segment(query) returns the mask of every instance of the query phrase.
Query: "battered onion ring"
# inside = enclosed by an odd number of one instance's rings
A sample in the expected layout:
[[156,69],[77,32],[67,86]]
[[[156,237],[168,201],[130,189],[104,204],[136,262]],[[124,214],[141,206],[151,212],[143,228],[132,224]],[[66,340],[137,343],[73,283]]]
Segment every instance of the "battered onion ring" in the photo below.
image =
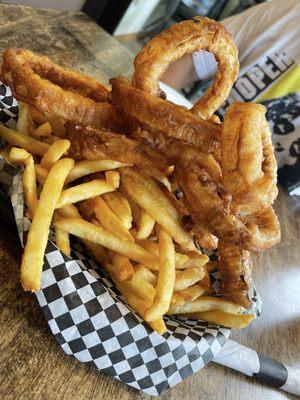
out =
[[271,247],[280,242],[281,236],[280,225],[276,215],[272,207],[266,209],[251,216],[246,217],[244,221],[248,230],[249,234],[247,238],[243,241],[243,247],[249,250],[257,252]]
[[218,183],[212,179],[207,169],[207,163],[202,165],[197,161],[191,162],[191,160],[186,161],[183,157],[175,165],[175,174],[180,188],[184,194],[183,200],[192,217],[205,225],[211,233],[219,238],[223,238],[230,242],[237,243],[243,240],[247,234],[247,230],[245,225],[233,215],[229,214],[231,200],[231,196],[224,190],[221,183]]
[[126,79],[119,77],[110,80],[112,87],[111,98],[112,102],[121,108],[129,117],[133,117],[146,130],[158,137],[159,133],[164,136],[182,140],[206,152],[212,152],[216,155],[219,148],[219,140],[221,132],[221,128],[216,124],[202,120],[196,116],[191,114],[187,108],[176,105],[166,100],[160,99],[133,87]]
[[107,103],[109,95],[109,90],[103,85],[96,81],[96,80],[62,68],[52,62],[46,57],[39,56],[25,49],[9,48],[3,54],[2,74],[4,83],[8,85],[16,98],[29,104],[41,111],[56,115],[69,120],[74,120],[82,124],[120,131],[124,130],[124,124],[118,110],[111,104]]
[[233,198],[232,211],[235,215],[240,216],[248,215],[272,204],[277,196],[278,192],[276,184],[276,175],[277,169],[273,146],[271,140],[271,133],[265,118],[265,114],[266,110],[264,106],[252,103],[232,103],[226,111],[222,127],[221,142],[221,148],[222,168],[225,188],[231,193]]
[[170,64],[185,55],[202,49],[213,53],[218,63],[218,70],[214,78],[212,86],[206,91],[204,95],[194,106],[191,111],[204,119],[209,119],[213,114],[223,103],[227,98],[231,88],[237,77],[239,66],[237,49],[230,35],[222,24],[204,17],[195,17],[194,19],[181,22],[173,25],[168,29],[158,35],[146,44],[136,57],[134,61],[135,70],[132,81],[134,86],[157,97],[159,88],[158,82]]
[[237,246],[222,240],[219,240],[218,246],[219,254],[219,266],[222,280],[220,290],[222,296],[235,303],[247,308],[249,308],[251,304],[250,300],[252,287],[251,282],[251,261],[249,252],[241,249]]

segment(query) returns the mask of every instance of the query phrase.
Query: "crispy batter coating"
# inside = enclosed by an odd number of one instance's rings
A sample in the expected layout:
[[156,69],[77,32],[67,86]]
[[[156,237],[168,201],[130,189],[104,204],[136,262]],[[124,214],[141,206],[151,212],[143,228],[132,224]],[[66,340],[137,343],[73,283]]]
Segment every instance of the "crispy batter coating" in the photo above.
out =
[[265,116],[266,109],[262,105],[251,103],[232,103],[227,110],[222,127],[221,140],[221,148],[222,168],[225,188],[231,193],[233,198],[232,211],[238,216],[248,215],[272,204],[277,196],[276,176],[277,168],[273,146],[271,140],[271,134]]
[[145,166],[149,165],[154,166],[160,169],[165,170],[169,165],[163,156],[153,150],[143,142],[131,139],[123,135],[89,127],[81,126],[74,122],[69,121],[66,125],[66,129],[68,138],[71,142],[71,146],[68,153],[75,159],[87,159],[91,160],[109,158],[120,162]]
[[17,99],[25,102],[31,105],[40,111],[47,112],[53,115],[57,115],[68,120],[75,120],[80,123],[107,129],[113,129],[117,131],[124,131],[124,122],[118,110],[112,104],[108,103],[109,91],[106,87],[92,78],[81,75],[75,72],[66,70],[55,64],[46,57],[39,56],[26,49],[9,48],[3,52],[2,76],[5,84],[9,85],[14,95]]
[[249,308],[251,304],[250,301],[252,284],[251,279],[251,261],[249,252],[242,249],[232,244],[222,240],[219,240],[218,246],[219,254],[219,268],[221,272],[222,281],[220,291],[222,295],[229,300],[244,307]]
[[209,119],[217,109],[221,106],[228,96],[230,90],[237,77],[239,68],[238,57],[238,52],[232,38],[223,25],[213,20],[203,17],[196,17],[192,20],[187,20],[173,25],[168,29],[164,31],[148,42],[135,58],[134,63],[135,70],[132,81],[134,86],[152,95],[157,96],[159,87],[158,82],[170,64],[185,55],[202,49],[213,53],[218,63],[218,70],[214,78],[213,84],[206,92],[202,98],[192,107],[192,112],[204,119]]
[[219,142],[221,131],[220,127],[216,124],[203,120],[192,114],[187,108],[176,105],[168,101],[155,97],[133,87],[123,77],[119,77],[110,80],[112,87],[112,91],[111,96],[112,102],[122,109],[125,113],[136,120],[145,130],[164,137],[169,137],[182,140],[201,149],[203,151],[216,153],[219,147]]
[[247,239],[244,241],[243,246],[246,249],[253,251],[259,251],[264,250],[273,246],[280,242],[281,236],[280,225],[277,217],[272,207],[269,207],[250,216],[245,217],[244,221],[249,233]]

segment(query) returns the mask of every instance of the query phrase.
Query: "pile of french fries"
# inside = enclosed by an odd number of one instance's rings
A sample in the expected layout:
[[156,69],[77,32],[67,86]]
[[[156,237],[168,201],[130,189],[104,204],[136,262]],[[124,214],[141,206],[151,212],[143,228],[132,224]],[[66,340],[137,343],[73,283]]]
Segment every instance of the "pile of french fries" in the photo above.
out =
[[21,269],[21,280],[24,290],[36,291],[40,289],[43,260],[51,224],[54,224],[56,245],[65,255],[70,255],[70,234],[79,237],[100,267],[105,269],[129,304],[151,327],[161,334],[167,330],[163,318],[164,314],[176,314],[237,328],[243,328],[253,319],[253,315],[243,314],[243,308],[220,297],[213,296],[208,273],[217,268],[217,263],[210,262],[207,256],[195,250],[192,236],[182,228],[178,214],[168,197],[161,188],[162,183],[169,191],[173,187],[167,178],[172,168],[164,174],[154,168],[144,171],[136,167],[107,159],[75,161],[67,155],[71,143],[66,138],[65,125],[59,118],[44,114],[21,102],[16,131],[0,125],[0,136],[8,143],[1,151],[2,155],[8,162],[24,166],[22,182],[27,215],[32,221],[23,255]]

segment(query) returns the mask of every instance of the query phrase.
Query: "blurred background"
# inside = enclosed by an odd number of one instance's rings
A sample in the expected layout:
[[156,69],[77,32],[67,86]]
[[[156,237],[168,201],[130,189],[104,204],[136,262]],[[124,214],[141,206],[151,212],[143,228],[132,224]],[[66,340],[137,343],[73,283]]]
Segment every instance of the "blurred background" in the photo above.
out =
[[[175,22],[191,18],[197,15],[202,15],[217,20],[221,20],[227,17],[241,12],[246,9],[264,1],[265,0],[62,0],[8,0],[0,2],[6,4],[16,4],[34,7],[45,8],[50,8],[76,12],[81,10],[85,13],[103,28],[117,39],[133,53],[136,54],[143,46],[148,41],[154,36]],[[182,91],[185,97],[193,101],[194,95],[202,92],[210,82],[195,82],[190,86],[184,88]]]

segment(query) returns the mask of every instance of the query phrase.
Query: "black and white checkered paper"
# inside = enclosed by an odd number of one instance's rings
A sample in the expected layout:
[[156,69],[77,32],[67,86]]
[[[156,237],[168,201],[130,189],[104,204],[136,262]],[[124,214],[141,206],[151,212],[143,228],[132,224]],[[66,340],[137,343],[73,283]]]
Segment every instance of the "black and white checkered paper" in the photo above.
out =
[[[128,385],[152,395],[157,395],[179,383],[188,376],[202,368],[218,354],[229,336],[230,329],[201,321],[195,321],[168,316],[164,317],[168,331],[162,336],[151,329],[128,305],[125,300],[114,287],[110,279],[87,254],[78,242],[73,241],[71,256],[67,257],[54,245],[52,233],[50,234],[44,260],[41,289],[36,295],[51,330],[65,353],[74,356],[77,360],[91,365]],[[15,167],[0,159],[0,183],[10,197],[21,242],[23,245],[23,235],[29,229],[30,223],[24,214],[24,207],[22,185],[22,171],[20,167]],[[12,97],[10,89],[2,84],[0,88],[0,119],[5,125],[14,128],[18,109],[16,100]],[[218,285],[218,276],[213,274],[214,287]],[[253,300],[254,304],[259,304],[256,291]]]

